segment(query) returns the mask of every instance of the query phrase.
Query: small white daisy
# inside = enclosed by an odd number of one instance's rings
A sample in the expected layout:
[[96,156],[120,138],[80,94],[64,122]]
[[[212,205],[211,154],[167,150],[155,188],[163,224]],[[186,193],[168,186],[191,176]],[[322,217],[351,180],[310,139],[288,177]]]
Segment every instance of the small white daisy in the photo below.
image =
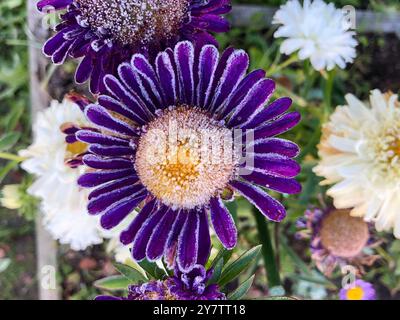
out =
[[44,224],[53,237],[63,244],[69,244],[73,250],[84,250],[89,246],[102,243],[104,238],[112,238],[114,234],[105,233],[100,226],[98,217],[87,214],[87,207],[89,190],[80,188],[76,181],[83,172],[83,167],[71,168],[64,163],[70,158],[86,151],[86,147],[83,143],[67,144],[65,140],[65,136],[60,129],[65,123],[73,122],[82,125],[86,125],[86,120],[78,105],[67,99],[61,103],[53,101],[50,107],[38,114],[33,127],[34,143],[25,150],[20,151],[20,155],[27,159],[21,165],[23,169],[37,177],[27,192],[41,199],[41,211],[44,215]]
[[282,53],[289,55],[297,51],[299,59],[304,60],[309,59],[314,69],[318,71],[323,70],[332,70],[336,65],[343,69],[345,68],[347,63],[352,63],[356,55],[356,50],[357,42],[354,38],[355,32],[349,30],[349,24],[344,23],[344,17],[342,11],[335,8],[333,3],[327,4],[321,0],[305,0],[303,7],[298,0],[290,0],[277,11],[273,19],[273,24],[281,25],[274,35],[277,38],[286,38],[283,42],[280,49]]
[[334,205],[339,209],[352,209],[351,213],[353,216],[364,217],[365,220],[374,222],[378,231],[387,231],[394,228],[394,235],[400,239],[400,103],[397,95],[389,93],[383,95],[378,89],[371,92],[370,105],[365,104],[352,95],[346,95],[347,105],[338,107],[332,115],[329,122],[323,127],[323,135],[319,147],[320,163],[313,171],[326,179],[321,183],[325,185],[334,184],[327,192],[334,200]]

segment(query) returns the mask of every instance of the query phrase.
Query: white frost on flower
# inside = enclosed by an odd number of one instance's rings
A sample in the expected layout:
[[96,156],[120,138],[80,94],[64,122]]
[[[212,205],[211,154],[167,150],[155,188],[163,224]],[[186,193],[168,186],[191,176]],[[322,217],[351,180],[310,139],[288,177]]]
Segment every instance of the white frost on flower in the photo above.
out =
[[323,135],[319,147],[320,163],[313,171],[326,179],[321,184],[328,185],[334,184],[328,191],[328,195],[334,199],[334,205],[339,209],[352,209],[351,214],[355,216],[362,217],[367,221],[375,222],[376,230],[381,231],[388,231],[393,228],[395,237],[400,238],[400,103],[397,95],[391,93],[383,94],[378,90],[371,91],[370,105],[363,103],[352,95],[346,95],[347,105],[338,107],[332,115],[329,122],[323,127]]
[[309,59],[314,69],[318,71],[326,69],[331,71],[336,65],[343,69],[346,67],[346,63],[352,63],[356,55],[356,50],[357,42],[354,38],[355,32],[349,30],[349,24],[345,23],[343,14],[340,9],[336,9],[333,3],[328,4],[321,0],[305,0],[303,7],[298,0],[290,0],[286,4],[282,5],[273,18],[273,24],[281,25],[274,35],[277,38],[286,38],[283,42],[280,49],[282,53],[289,55],[297,51],[299,59],[304,60]]
[[[101,228],[98,216],[92,216],[87,213],[88,189],[80,188],[77,183],[77,178],[85,171],[84,167],[73,169],[65,164],[65,160],[73,156],[70,148],[65,141],[65,136],[60,129],[63,124],[68,123],[83,125],[88,124],[79,106],[65,98],[62,103],[53,100],[50,107],[38,114],[33,127],[34,143],[25,150],[20,151],[21,156],[27,158],[21,165],[24,170],[35,175],[36,179],[28,191],[32,195],[41,199],[41,210],[44,215],[44,223],[47,230],[62,244],[69,244],[73,250],[84,250],[89,246],[102,243],[104,238],[115,238],[119,235],[113,231],[105,231]],[[81,144],[71,149],[75,151],[84,151],[85,146]],[[122,244],[116,247],[120,252]]]

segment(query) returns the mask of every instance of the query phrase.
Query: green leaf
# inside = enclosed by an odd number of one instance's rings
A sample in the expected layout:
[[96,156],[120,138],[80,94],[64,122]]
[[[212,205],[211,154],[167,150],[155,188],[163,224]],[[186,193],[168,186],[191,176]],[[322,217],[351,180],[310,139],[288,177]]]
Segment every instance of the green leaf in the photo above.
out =
[[226,267],[223,271],[220,279],[218,283],[221,286],[223,286],[235,279],[242,272],[257,258],[260,253],[261,249],[261,244],[247,251],[241,256],[236,260]]
[[115,263],[114,265],[115,267],[119,272],[133,283],[135,284],[139,282],[146,282],[147,280],[145,276],[139,271],[129,266],[119,263]]
[[131,283],[131,281],[124,276],[122,275],[114,275],[116,276],[112,276],[98,280],[94,282],[94,286],[100,289],[112,291],[123,290],[127,290],[128,287]]
[[228,300],[239,300],[243,298],[246,295],[252,284],[255,276],[254,275],[252,276],[241,284],[237,289],[228,295]]
[[156,279],[163,279],[166,275],[165,271],[158,267],[156,263],[147,261],[148,260],[144,260],[138,263],[144,270],[145,270],[148,275]]
[[212,268],[214,269],[212,277],[210,278],[208,282],[209,284],[213,284],[218,283],[219,280],[222,272],[222,269],[224,264],[224,260],[225,259],[221,258],[214,264],[216,265]]
[[16,144],[21,136],[21,133],[17,132],[11,132],[7,133],[0,138],[0,151],[4,151],[8,150]]

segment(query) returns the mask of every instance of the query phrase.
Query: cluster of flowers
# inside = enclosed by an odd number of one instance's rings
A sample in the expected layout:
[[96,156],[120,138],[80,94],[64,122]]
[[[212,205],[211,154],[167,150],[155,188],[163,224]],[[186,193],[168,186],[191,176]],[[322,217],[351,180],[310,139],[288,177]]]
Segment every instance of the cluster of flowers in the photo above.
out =
[[[300,193],[302,187],[295,179],[301,169],[294,159],[300,151],[295,143],[276,137],[295,126],[300,120],[299,112],[288,112],[292,100],[285,97],[269,102],[276,85],[261,69],[248,73],[249,58],[245,51],[229,48],[221,53],[211,32],[227,32],[230,26],[223,16],[232,9],[229,0],[48,0],[40,0],[37,6],[43,13],[52,8],[63,12],[55,34],[44,46],[43,52],[57,64],[61,64],[68,58],[81,59],[75,78],[77,83],[89,82],[93,99],[71,93],[61,104],[56,102],[38,118],[34,127],[35,143],[20,155],[27,158],[22,167],[39,177],[29,190],[32,194],[41,198],[47,226],[55,237],[77,249],[101,242],[103,238],[117,235],[133,259],[153,261],[163,259],[176,275],[166,280],[131,286],[127,299],[225,299],[217,286],[206,286],[209,275],[204,268],[211,252],[210,225],[224,247],[231,250],[237,243],[237,232],[234,220],[224,203],[238,194],[249,200],[268,219],[279,222],[286,217],[285,207],[268,194],[267,190],[288,194]],[[348,106],[338,107],[325,127],[319,148],[321,160],[314,173],[326,178],[322,184],[335,184],[327,193],[334,198],[335,208],[309,210],[299,224],[298,236],[311,238],[312,256],[318,268],[328,275],[338,265],[350,263],[360,266],[372,264],[376,257],[364,254],[364,248],[374,245],[369,222],[375,222],[378,230],[394,229],[395,236],[400,237],[400,195],[400,107],[397,96],[373,91],[370,108],[351,95],[347,96]],[[354,33],[343,22],[340,10],[319,0],[305,0],[303,6],[296,0],[290,0],[277,11],[273,23],[280,25],[274,37],[284,37],[280,52],[289,55],[297,51],[299,60],[309,59],[316,71],[343,68],[356,57]],[[340,292],[341,299],[373,299],[375,293],[369,284],[358,279],[356,286]]]

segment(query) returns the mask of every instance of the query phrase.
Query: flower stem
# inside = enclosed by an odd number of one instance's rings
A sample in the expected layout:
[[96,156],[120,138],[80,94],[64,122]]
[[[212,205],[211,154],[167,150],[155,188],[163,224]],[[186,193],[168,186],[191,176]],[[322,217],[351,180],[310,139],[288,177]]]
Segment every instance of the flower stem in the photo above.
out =
[[0,159],[16,161],[19,162],[23,162],[21,161],[27,160],[23,157],[22,157],[12,154],[8,153],[0,152]]
[[336,71],[334,69],[333,71],[327,72],[327,78],[325,82],[324,91],[324,108],[323,119],[325,123],[328,119],[331,112],[332,104],[332,95],[334,80]]
[[281,285],[280,277],[278,269],[276,264],[274,250],[272,244],[271,236],[266,222],[266,218],[255,208],[252,210],[256,220],[259,238],[259,240],[262,245],[262,252],[264,263],[266,270],[268,283],[270,288],[276,287]]
[[293,63],[298,61],[298,59],[297,55],[292,55],[292,56],[288,58],[288,59],[277,65],[270,67],[272,68],[268,71],[268,75],[270,76],[273,75],[277,73],[286,67],[292,64]]

